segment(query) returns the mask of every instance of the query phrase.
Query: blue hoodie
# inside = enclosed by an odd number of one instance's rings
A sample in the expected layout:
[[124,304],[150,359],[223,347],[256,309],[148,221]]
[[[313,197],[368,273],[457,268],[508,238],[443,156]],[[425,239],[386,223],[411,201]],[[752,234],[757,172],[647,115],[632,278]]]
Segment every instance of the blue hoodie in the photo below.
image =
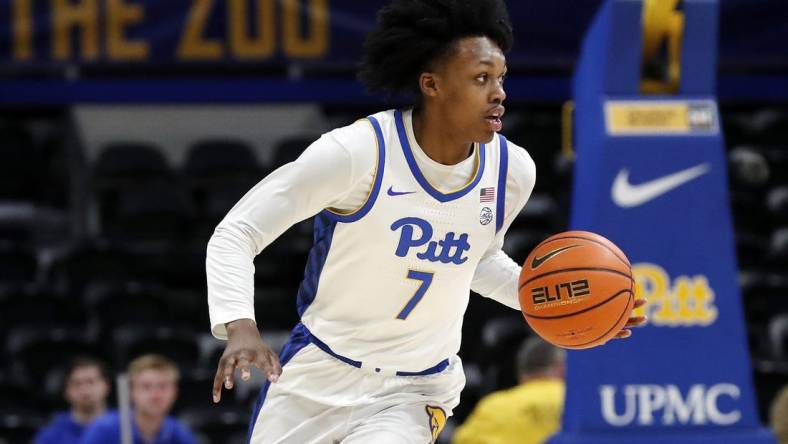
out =
[[[157,435],[152,441],[146,441],[141,435],[136,424],[132,419],[132,434],[134,444],[197,444],[196,440],[190,431],[183,425],[175,419],[171,417],[165,418]],[[120,444],[120,418],[118,412],[114,411],[106,414],[96,419],[85,431],[80,444]]]
[[80,423],[76,422],[70,412],[58,413],[50,423],[39,431],[34,440],[34,444],[78,444],[86,426]]

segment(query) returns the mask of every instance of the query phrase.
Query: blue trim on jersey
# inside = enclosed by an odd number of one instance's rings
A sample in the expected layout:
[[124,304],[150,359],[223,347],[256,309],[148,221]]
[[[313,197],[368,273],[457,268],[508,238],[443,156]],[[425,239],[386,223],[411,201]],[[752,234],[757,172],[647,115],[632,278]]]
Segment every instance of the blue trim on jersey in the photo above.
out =
[[299,287],[297,295],[297,310],[300,318],[306,310],[316,297],[320,276],[326,261],[328,253],[330,249],[334,231],[337,222],[330,217],[328,212],[322,212],[314,217],[314,236],[313,245],[310,251],[304,274],[304,278]]
[[505,215],[504,213],[505,207],[506,181],[508,172],[508,145],[504,136],[499,134],[500,148],[500,166],[498,180],[498,189],[496,211],[496,233],[502,228]]
[[377,141],[378,153],[378,159],[375,180],[373,187],[363,206],[357,210],[351,213],[346,215],[326,210],[322,212],[336,221],[346,223],[354,222],[360,219],[370,211],[376,200],[380,190],[382,182],[385,164],[385,153],[386,155],[385,142],[381,127],[376,118],[369,116],[367,118],[373,126]]
[[419,372],[411,372],[397,371],[396,374],[398,376],[423,376],[442,372],[444,370],[449,366],[449,359],[447,358],[442,361],[436,365],[432,367]]
[[[299,323],[299,325],[306,333],[308,337],[308,341],[312,343],[326,353],[331,356],[347,364],[360,369],[364,363],[351,359],[335,352],[325,343],[312,334],[306,327]],[[447,358],[436,365],[427,369],[417,372],[396,371],[396,376],[423,376],[441,372],[447,368],[449,364],[449,359]]]
[[343,356],[336,353],[326,344],[320,340],[312,334],[304,327],[307,331],[310,341],[326,353],[343,362],[357,368],[361,368],[362,362],[353,360],[349,358]]
[[473,181],[464,188],[451,193],[445,194],[436,189],[428,182],[419,169],[410,146],[404,124],[402,114],[400,110],[395,110],[395,120],[399,138],[406,160],[413,175],[417,181],[425,191],[437,200],[441,202],[447,202],[464,196],[477,186],[483,175],[485,164],[485,145],[480,143],[479,150],[479,163],[476,176]]
[[[310,343],[309,338],[309,331],[299,322],[292,331],[290,336],[279,355],[280,363],[283,368],[296,354]],[[252,432],[267,395],[268,390],[270,386],[270,382],[266,381],[261,389],[260,394],[252,415],[248,431],[247,444],[251,443]]]

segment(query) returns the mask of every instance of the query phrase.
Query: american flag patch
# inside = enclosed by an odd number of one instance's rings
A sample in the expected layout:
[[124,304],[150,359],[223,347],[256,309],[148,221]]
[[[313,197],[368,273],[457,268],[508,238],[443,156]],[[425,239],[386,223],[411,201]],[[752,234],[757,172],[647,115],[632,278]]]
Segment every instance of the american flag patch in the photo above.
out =
[[484,203],[485,202],[491,202],[495,200],[495,187],[485,187],[487,188],[482,188],[480,192],[480,202]]

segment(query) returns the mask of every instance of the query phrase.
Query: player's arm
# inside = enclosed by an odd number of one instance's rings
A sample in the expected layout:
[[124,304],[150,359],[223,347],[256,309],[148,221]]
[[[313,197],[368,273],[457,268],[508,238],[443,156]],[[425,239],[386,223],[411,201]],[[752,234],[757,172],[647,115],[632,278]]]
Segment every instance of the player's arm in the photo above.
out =
[[[521,266],[510,258],[502,249],[505,233],[525,205],[533,190],[535,184],[536,172],[535,164],[526,151],[510,143],[509,156],[510,163],[507,179],[505,206],[505,217],[503,225],[477,267],[471,286],[473,290],[481,295],[495,300],[514,309],[520,310],[518,282]],[[645,324],[646,318],[642,316],[632,316],[615,338],[625,338],[631,336],[630,328]],[[637,299],[634,308],[638,308],[645,304],[645,299]]]
[[520,310],[518,292],[518,280],[521,268],[519,264],[510,258],[502,249],[505,233],[525,205],[533,190],[536,178],[536,169],[535,164],[528,153],[523,149],[509,142],[509,160],[504,207],[504,220],[501,228],[496,235],[493,242],[487,250],[477,266],[471,285],[472,290],[481,295],[495,300],[514,309]]
[[[369,125],[360,122],[348,127],[328,133],[315,142],[295,161],[276,170],[251,189],[230,211],[217,227],[208,244],[206,262],[209,312],[213,335],[221,339],[228,339],[224,354],[220,360],[214,382],[213,396],[216,403],[220,400],[222,385],[229,389],[233,388],[235,367],[241,369],[241,378],[248,379],[252,365],[261,369],[271,382],[275,382],[282,371],[277,356],[262,342],[254,320],[254,257],[292,225],[307,218],[328,207],[347,206],[345,197],[352,193],[357,184],[363,183],[367,163],[374,165],[374,136]],[[358,149],[350,150],[346,146],[368,147],[369,150]]]

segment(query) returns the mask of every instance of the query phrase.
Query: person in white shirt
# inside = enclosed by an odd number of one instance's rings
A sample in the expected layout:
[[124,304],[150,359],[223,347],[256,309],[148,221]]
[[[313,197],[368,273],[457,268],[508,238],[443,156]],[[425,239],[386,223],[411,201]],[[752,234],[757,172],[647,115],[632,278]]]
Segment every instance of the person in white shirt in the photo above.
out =
[[[247,380],[254,365],[268,376],[250,424],[250,443],[419,443],[434,442],[457,403],[465,381],[459,356],[462,321],[471,290],[519,310],[517,281],[521,268],[501,250],[505,233],[530,196],[536,179],[535,164],[526,151],[501,136],[507,52],[512,44],[512,29],[503,0],[395,0],[379,11],[379,27],[368,36],[359,78],[372,91],[412,96],[415,104],[411,108],[383,111],[328,133],[310,145],[297,160],[278,169],[250,190],[219,224],[209,242],[206,261],[209,308],[213,335],[229,340],[217,368],[213,391],[214,401],[219,403],[222,387],[233,388],[235,368]],[[290,226],[314,215],[314,243],[296,301],[301,320],[278,357],[263,343],[254,320],[253,258]],[[628,327],[643,322],[633,317]],[[630,336],[627,327],[619,335]]]

